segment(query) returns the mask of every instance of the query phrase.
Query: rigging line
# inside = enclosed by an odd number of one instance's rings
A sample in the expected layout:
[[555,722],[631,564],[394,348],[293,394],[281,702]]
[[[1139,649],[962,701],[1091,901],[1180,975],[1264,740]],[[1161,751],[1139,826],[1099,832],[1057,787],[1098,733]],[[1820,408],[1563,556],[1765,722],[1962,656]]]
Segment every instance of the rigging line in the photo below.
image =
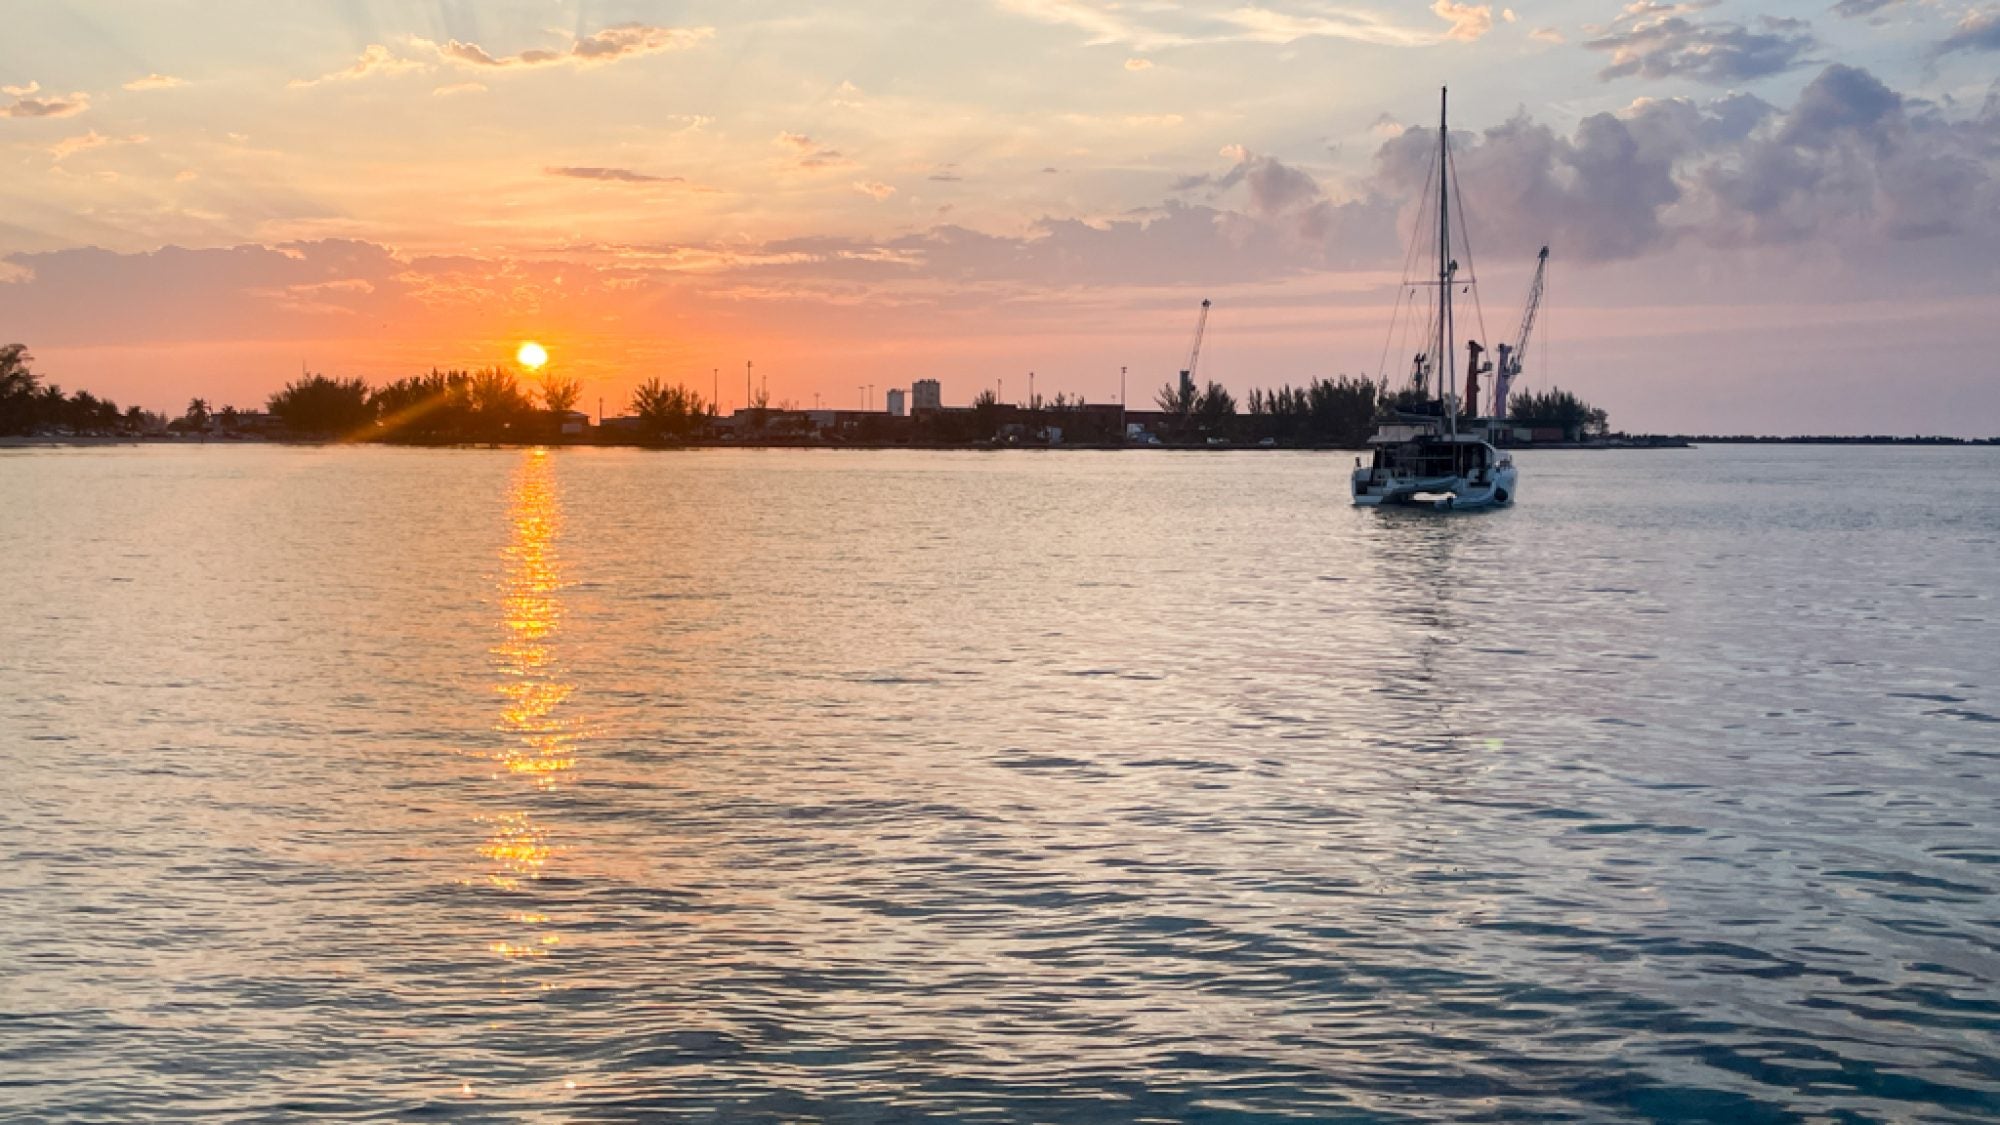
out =
[[1390,348],[1395,338],[1395,328],[1401,316],[1405,288],[1399,284],[1397,291],[1397,298],[1393,308],[1388,332],[1385,336],[1381,359],[1378,365],[1377,380],[1386,380],[1386,363]]
[[[1411,349],[1412,337],[1420,328],[1414,315],[1415,307],[1414,297],[1417,290],[1411,289],[1412,299],[1411,316],[1405,318],[1403,325],[1403,335],[1398,348],[1403,356],[1410,356],[1414,354]],[[1425,334],[1425,350],[1427,354],[1430,345],[1429,334],[1429,327],[1431,323],[1427,301],[1427,314],[1421,327]],[[1414,385],[1414,372],[1411,372],[1409,385]],[[1432,294],[1426,290],[1427,296]]]
[[[1470,244],[1469,225],[1465,217],[1462,191],[1459,184],[1455,155],[1447,147],[1447,157],[1452,184],[1452,194],[1457,199],[1460,225],[1460,238],[1464,245],[1468,276],[1475,273],[1472,248]],[[1471,291],[1482,341],[1491,342],[1483,318],[1483,306],[1475,282],[1468,280],[1467,284]]]
[[[1412,272],[1421,240],[1413,230],[1406,252],[1406,257],[1398,287],[1397,303],[1385,336],[1384,358],[1377,377],[1386,377],[1386,356],[1389,348],[1396,339],[1396,326],[1406,291],[1414,298],[1414,293],[1410,288],[1412,281]],[[1423,200],[1417,220],[1416,230],[1424,230],[1423,222],[1428,210],[1430,189],[1436,169],[1427,166],[1425,186],[1419,198]],[[1408,336],[1406,327],[1403,343],[1407,350]],[[1411,300],[1411,312],[1414,313],[1414,299]]]

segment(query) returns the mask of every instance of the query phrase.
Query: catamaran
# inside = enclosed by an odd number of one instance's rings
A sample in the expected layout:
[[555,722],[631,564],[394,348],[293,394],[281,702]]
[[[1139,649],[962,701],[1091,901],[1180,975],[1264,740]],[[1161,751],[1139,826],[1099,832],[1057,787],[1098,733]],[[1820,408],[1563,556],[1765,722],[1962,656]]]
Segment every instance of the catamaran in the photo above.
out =
[[[1414,326],[1415,292],[1434,288],[1422,349],[1414,355],[1409,388],[1391,398],[1392,407],[1369,440],[1373,463],[1357,463],[1351,479],[1353,503],[1360,506],[1404,505],[1456,510],[1512,505],[1518,494],[1518,473],[1511,456],[1493,443],[1505,420],[1506,397],[1519,370],[1540,300],[1548,252],[1543,246],[1520,332],[1512,343],[1498,346],[1498,365],[1480,360],[1486,349],[1476,340],[1466,339],[1466,371],[1462,398],[1456,390],[1453,292],[1461,288],[1470,293],[1475,283],[1468,268],[1463,275],[1452,251],[1452,188],[1455,176],[1450,157],[1445,91],[1441,91],[1437,168],[1436,279],[1409,282]],[[1480,375],[1494,372],[1492,413],[1479,416]]]

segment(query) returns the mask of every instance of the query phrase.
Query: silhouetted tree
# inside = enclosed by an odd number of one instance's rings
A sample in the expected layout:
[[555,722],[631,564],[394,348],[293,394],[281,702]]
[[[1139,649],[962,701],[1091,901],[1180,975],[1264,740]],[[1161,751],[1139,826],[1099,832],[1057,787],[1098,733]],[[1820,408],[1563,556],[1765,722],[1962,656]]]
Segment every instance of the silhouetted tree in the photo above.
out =
[[33,358],[22,343],[0,346],[0,434],[17,434],[30,432],[36,425],[36,399],[40,381],[30,368]]
[[1195,402],[1193,413],[1200,437],[1209,438],[1228,437],[1237,412],[1237,405],[1233,395],[1218,383],[1210,381],[1201,392]]
[[498,441],[517,436],[534,411],[532,402],[511,370],[496,366],[474,371],[464,387],[468,412],[466,436],[474,440]]
[[371,392],[369,401],[377,419],[379,433],[385,440],[423,442],[464,440],[470,411],[466,390],[471,378],[469,374],[460,370],[440,371],[434,368],[428,374],[396,380]]
[[1155,396],[1155,402],[1161,411],[1182,420],[1190,418],[1195,411],[1201,393],[1191,383],[1171,382],[1162,386]]
[[[315,374],[291,382],[268,399],[268,410],[296,434],[332,437],[361,437],[370,434],[375,415],[366,383],[359,378],[342,380]],[[225,429],[234,412],[225,409]]]
[[631,395],[630,410],[640,418],[647,432],[652,436],[665,439],[683,439],[696,433],[704,423],[708,407],[698,393],[678,384],[668,384],[653,376],[638,386]]
[[1560,427],[1570,440],[1578,440],[1585,436],[1603,434],[1608,428],[1608,415],[1606,411],[1591,406],[1573,394],[1557,387],[1542,393],[1520,392],[1509,397],[1507,407],[1508,421],[1522,427]]
[[542,402],[547,410],[555,414],[562,414],[573,410],[582,390],[580,380],[563,375],[547,374],[540,381],[539,389]]

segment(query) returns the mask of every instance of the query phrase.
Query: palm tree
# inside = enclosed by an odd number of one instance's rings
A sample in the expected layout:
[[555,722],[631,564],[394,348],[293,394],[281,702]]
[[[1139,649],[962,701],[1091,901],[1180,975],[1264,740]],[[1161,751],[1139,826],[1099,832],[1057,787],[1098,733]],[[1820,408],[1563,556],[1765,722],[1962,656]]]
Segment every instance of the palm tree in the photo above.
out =
[[35,399],[39,386],[38,377],[28,368],[33,359],[22,343],[0,346],[0,433],[25,433],[34,427]]

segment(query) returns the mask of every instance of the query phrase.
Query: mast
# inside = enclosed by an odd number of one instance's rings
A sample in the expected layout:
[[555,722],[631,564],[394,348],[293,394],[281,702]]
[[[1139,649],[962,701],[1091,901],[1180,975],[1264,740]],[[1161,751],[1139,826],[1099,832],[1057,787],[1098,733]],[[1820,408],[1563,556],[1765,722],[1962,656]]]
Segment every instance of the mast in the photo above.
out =
[[1454,357],[1452,351],[1452,317],[1451,288],[1454,263],[1450,259],[1448,139],[1447,108],[1448,88],[1440,87],[1439,166],[1437,176],[1439,188],[1438,214],[1439,218],[1438,250],[1439,288],[1441,296],[1439,308],[1438,339],[1434,362],[1439,368],[1438,386],[1441,398],[1445,401],[1448,426],[1451,433],[1456,434],[1456,409],[1451,403],[1452,389],[1455,383]]

